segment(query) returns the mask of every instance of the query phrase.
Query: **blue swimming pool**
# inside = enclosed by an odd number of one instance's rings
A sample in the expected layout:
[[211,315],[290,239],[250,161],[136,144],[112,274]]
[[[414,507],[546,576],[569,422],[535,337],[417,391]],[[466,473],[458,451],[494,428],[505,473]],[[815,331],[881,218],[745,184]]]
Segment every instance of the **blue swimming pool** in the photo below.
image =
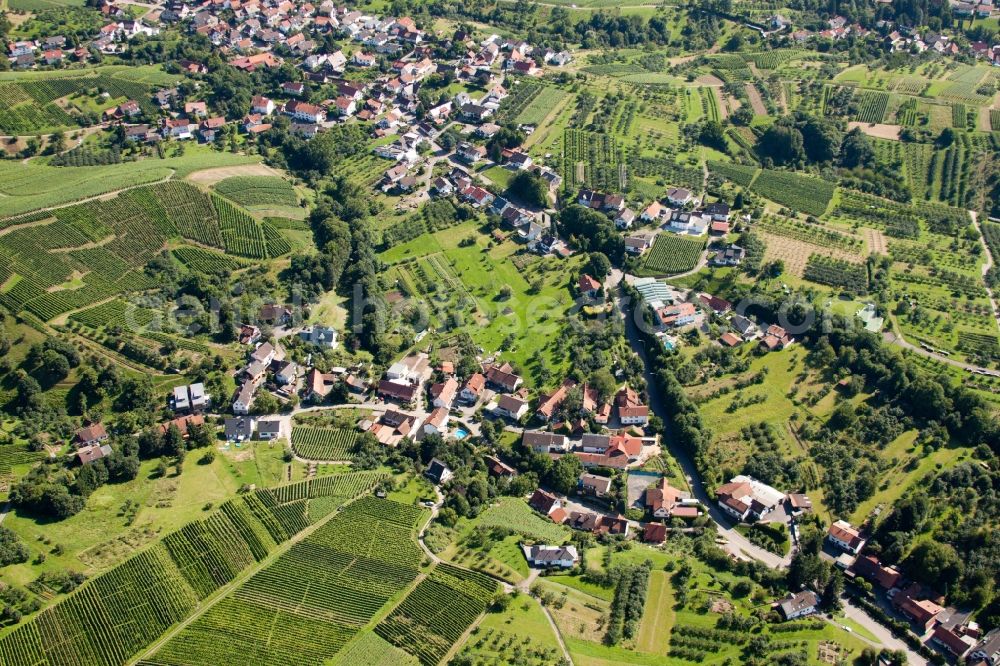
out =
[[470,434],[462,427],[457,427],[454,433],[456,440],[462,440]]

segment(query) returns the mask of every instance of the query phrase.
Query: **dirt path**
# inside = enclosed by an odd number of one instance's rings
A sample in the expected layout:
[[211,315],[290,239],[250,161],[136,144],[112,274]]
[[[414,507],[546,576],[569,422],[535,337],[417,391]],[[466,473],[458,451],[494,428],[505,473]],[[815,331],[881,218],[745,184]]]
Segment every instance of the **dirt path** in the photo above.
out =
[[238,176],[281,176],[280,172],[263,164],[251,164],[211,168],[193,172],[184,179],[207,187],[227,178]]
[[745,87],[750,103],[752,109],[755,115],[766,115],[767,111],[766,107],[758,90],[754,84],[746,82]]
[[565,661],[572,666],[574,663],[559,629],[549,611],[547,607],[539,602],[541,608],[552,630],[563,653]]
[[[987,260],[982,269],[982,274],[984,277],[996,263],[996,259],[993,255],[989,246],[985,241],[980,223],[976,212],[970,210],[969,213],[976,229],[979,233],[982,246]],[[996,321],[1000,326],[1000,310],[995,291],[988,285],[984,278],[984,286],[987,292],[993,314]]]

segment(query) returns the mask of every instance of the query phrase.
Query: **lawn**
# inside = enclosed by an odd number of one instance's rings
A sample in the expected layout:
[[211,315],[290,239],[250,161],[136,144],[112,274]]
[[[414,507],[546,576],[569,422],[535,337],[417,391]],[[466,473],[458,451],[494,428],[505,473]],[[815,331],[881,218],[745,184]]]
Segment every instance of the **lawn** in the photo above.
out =
[[670,632],[676,617],[674,609],[675,599],[668,574],[663,571],[651,571],[645,608],[637,641],[638,650],[660,654],[665,654],[669,648]]

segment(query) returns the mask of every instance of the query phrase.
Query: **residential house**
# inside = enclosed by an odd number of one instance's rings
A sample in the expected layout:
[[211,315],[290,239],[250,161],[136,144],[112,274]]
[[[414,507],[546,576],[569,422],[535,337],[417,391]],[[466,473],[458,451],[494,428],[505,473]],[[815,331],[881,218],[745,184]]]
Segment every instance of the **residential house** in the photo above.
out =
[[624,238],[625,251],[630,254],[640,256],[651,247],[652,241],[652,237],[648,235],[637,235]]
[[516,469],[503,462],[498,458],[491,455],[486,455],[484,458],[489,474],[496,477],[513,477],[517,475]]
[[746,253],[745,249],[736,245],[728,245],[714,253],[710,260],[711,264],[717,266],[739,266],[745,257]]
[[314,325],[299,332],[299,337],[306,341],[314,346],[326,349],[335,349],[338,345],[338,334],[336,330],[330,327],[318,325]]
[[293,362],[284,362],[275,373],[275,378],[279,385],[284,385],[291,384],[295,379],[297,374],[298,368],[297,364]]
[[419,384],[410,382],[405,380],[384,380],[379,381],[377,390],[377,394],[387,400],[391,400],[402,403],[412,403],[417,396],[419,389]]
[[757,330],[756,324],[748,318],[738,314],[734,314],[730,320],[730,325],[741,335],[745,337],[753,335]]
[[186,411],[190,409],[190,401],[186,385],[173,388],[173,393],[171,401],[172,405],[172,409],[176,412],[182,411]]
[[565,435],[542,431],[531,431],[525,430],[522,435],[522,444],[527,447],[538,453],[561,452],[565,452],[569,450],[570,446],[569,440]]
[[666,539],[666,526],[661,523],[649,523],[643,527],[643,533],[642,538],[643,542],[656,545],[664,543]]
[[656,312],[663,326],[674,328],[679,328],[694,323],[696,320],[698,312],[694,304],[687,302],[683,302],[672,305],[668,305],[661,308]]
[[158,426],[158,431],[162,434],[167,434],[171,428],[176,428],[184,440],[188,439],[190,435],[189,428],[195,426],[204,426],[205,420],[203,416],[199,414],[192,414],[179,417],[171,420]]
[[474,164],[485,158],[487,153],[485,147],[465,142],[460,142],[456,148],[456,156],[465,162],[470,164]]
[[901,573],[894,568],[882,565],[877,558],[871,555],[865,555],[856,559],[850,570],[857,576],[860,576],[872,583],[878,585],[885,590],[889,590],[897,586],[901,578]]
[[924,597],[924,591],[920,586],[915,584],[906,590],[902,590],[892,597],[892,603],[896,609],[911,621],[921,634],[931,629],[938,617],[945,609],[933,600]]
[[82,465],[86,465],[98,460],[106,457],[112,454],[113,450],[110,445],[105,444],[103,445],[93,445],[80,447],[76,452],[77,461]]
[[250,355],[251,361],[256,361],[265,366],[269,366],[276,356],[276,350],[270,343],[264,342],[257,347]]
[[962,627],[955,627],[949,628],[942,625],[937,625],[932,634],[931,641],[942,648],[956,659],[961,661],[976,645],[976,639],[972,636],[964,632]]
[[242,384],[237,393],[232,405],[233,414],[244,415],[248,414],[253,404],[257,384],[253,381],[248,380]]
[[531,566],[541,568],[557,568],[566,569],[574,567],[579,558],[576,548],[573,546],[526,545],[522,546],[527,561]]
[[625,208],[619,212],[615,219],[616,226],[620,229],[627,229],[632,227],[635,221],[636,217],[635,213],[629,208]]
[[637,392],[625,385],[615,396],[615,406],[621,425],[644,425],[648,422],[649,410],[648,406],[643,404]]
[[680,506],[680,502],[682,498],[682,492],[679,490],[670,486],[665,478],[661,478],[659,482],[655,485],[646,489],[644,496],[644,505],[653,517],[663,519],[671,516],[675,508]]
[[848,522],[841,520],[836,520],[830,527],[828,531],[827,537],[829,541],[841,549],[852,554],[857,555],[865,543],[865,541],[860,535],[858,531],[851,526]]
[[440,485],[445,483],[453,477],[453,472],[441,461],[436,458],[432,458],[427,468],[423,474],[436,485]]
[[553,494],[539,488],[535,490],[529,501],[529,505],[534,509],[540,513],[547,516],[557,509],[562,508],[562,502]]
[[715,202],[705,206],[703,209],[704,214],[708,215],[713,221],[725,222],[729,222],[731,213],[730,206],[723,202]]
[[474,404],[478,401],[484,390],[486,385],[486,377],[480,373],[475,373],[466,380],[459,393],[459,398],[461,402],[468,404]]
[[579,478],[578,484],[581,493],[601,498],[605,497],[610,491],[612,481],[609,477],[599,476],[588,473],[583,473]]
[[95,423],[77,431],[75,437],[75,442],[78,447],[91,446],[99,445],[108,440],[109,436],[105,428],[102,423]]
[[546,422],[550,420],[566,398],[568,391],[577,385],[572,379],[566,379],[560,387],[555,391],[541,398],[535,413],[538,418]]
[[449,419],[449,410],[443,407],[436,407],[428,416],[423,425],[423,430],[424,434],[431,434],[443,436],[447,433],[447,423]]
[[995,628],[986,634],[967,656],[967,663],[976,664],[984,664],[987,666],[1000,666],[1000,628]]
[[278,418],[270,418],[268,419],[262,419],[257,422],[257,432],[259,440],[268,441],[283,437],[283,429],[282,420]]
[[488,368],[485,375],[487,384],[497,389],[510,393],[515,392],[522,383],[522,378],[514,373],[512,367],[508,362],[498,366],[492,366]]
[[728,514],[740,521],[745,521],[749,518],[760,520],[786,499],[784,494],[770,486],[748,476],[738,475],[728,483],[720,486],[716,491],[718,505]]
[[430,393],[432,400],[432,404],[436,407],[450,409],[455,399],[458,388],[458,382],[452,377],[447,377],[444,382],[433,384],[430,389]]
[[226,440],[232,442],[240,442],[252,439],[254,431],[255,421],[251,418],[244,416],[226,418],[224,424],[224,435]]
[[498,415],[517,421],[521,419],[528,411],[528,404],[527,402],[513,396],[503,394],[498,397],[495,412]]
[[698,236],[704,235],[708,230],[711,221],[708,217],[696,212],[681,211],[677,210],[672,212],[668,221],[662,228],[675,233],[687,235]]
[[814,592],[807,590],[794,594],[790,594],[778,603],[778,607],[785,620],[793,620],[798,618],[807,616],[816,612],[819,604],[819,598]]
[[581,295],[587,297],[593,298],[598,296],[601,290],[602,286],[600,282],[588,274],[582,274],[579,279],[578,286]]
[[270,98],[258,95],[252,98],[251,109],[251,113],[267,116],[274,112],[276,105]]
[[305,84],[301,82],[284,82],[282,85],[282,92],[287,95],[298,97],[301,97],[305,92]]
[[314,402],[320,402],[326,398],[332,390],[336,382],[336,376],[331,374],[324,374],[315,368],[311,368],[306,374],[303,392],[303,399]]
[[667,190],[666,196],[667,201],[673,206],[682,207],[694,200],[694,196],[689,190],[682,188],[672,188]]
[[761,341],[761,346],[769,351],[784,349],[794,341],[789,334],[780,326],[772,324],[766,330]]
[[663,217],[667,215],[670,210],[658,201],[654,201],[648,206],[644,210],[640,216],[641,221],[648,223],[661,221]]
[[321,107],[308,103],[295,100],[287,102],[284,106],[284,113],[292,117],[293,119],[307,123],[316,124],[322,123],[326,118],[326,113]]

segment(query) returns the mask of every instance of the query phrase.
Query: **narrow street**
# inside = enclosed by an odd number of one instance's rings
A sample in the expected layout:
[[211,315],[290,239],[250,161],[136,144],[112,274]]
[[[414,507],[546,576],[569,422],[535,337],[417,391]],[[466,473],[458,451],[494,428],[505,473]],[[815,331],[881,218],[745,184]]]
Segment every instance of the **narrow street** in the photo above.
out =
[[[669,436],[664,436],[663,443],[680,466],[691,487],[693,497],[702,503],[715,523],[719,534],[725,539],[727,549],[736,556],[758,560],[772,568],[784,568],[790,564],[790,556],[782,557],[757,546],[752,543],[735,529],[734,525],[709,495],[693,461],[687,452],[676,446]],[[633,350],[637,353],[644,363],[644,374],[649,394],[649,405],[652,410],[665,424],[669,423],[668,412],[666,405],[657,388],[641,336],[633,318],[629,316],[623,306],[623,292],[619,289],[616,298],[616,306],[625,321],[625,334]]]

